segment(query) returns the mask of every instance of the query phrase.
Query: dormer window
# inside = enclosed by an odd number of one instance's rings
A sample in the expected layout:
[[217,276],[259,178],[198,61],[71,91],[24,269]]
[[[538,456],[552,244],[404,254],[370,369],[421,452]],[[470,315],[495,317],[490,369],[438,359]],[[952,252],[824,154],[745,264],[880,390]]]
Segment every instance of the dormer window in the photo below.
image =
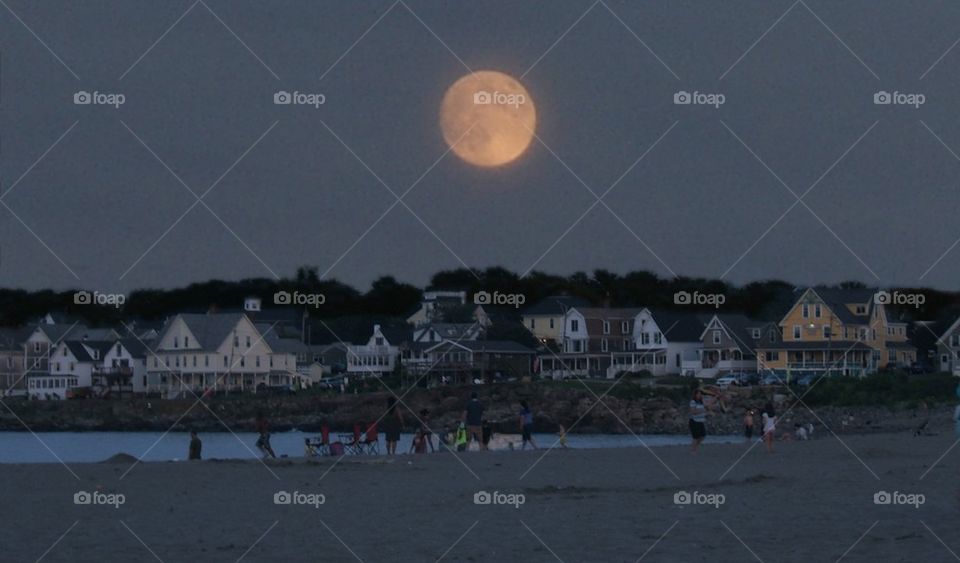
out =
[[609,321],[603,321],[602,326],[603,334],[610,334],[610,325]]
[[178,348],[179,346],[179,338],[175,336],[173,340],[173,348]]
[[866,307],[863,305],[857,305],[856,308],[856,312],[858,315],[862,315],[866,314]]
[[622,334],[626,334],[629,333],[629,321],[623,321],[621,324],[621,330]]
[[757,328],[753,328],[755,329],[752,329],[752,337],[755,341],[761,338],[761,330]]

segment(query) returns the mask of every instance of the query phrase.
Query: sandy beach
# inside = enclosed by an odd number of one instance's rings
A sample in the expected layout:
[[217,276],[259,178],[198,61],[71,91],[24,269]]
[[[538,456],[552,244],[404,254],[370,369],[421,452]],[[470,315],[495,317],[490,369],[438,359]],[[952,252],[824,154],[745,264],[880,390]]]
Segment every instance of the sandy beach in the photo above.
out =
[[[0,501],[8,511],[7,524],[0,529],[5,561],[291,561],[652,561],[953,561],[960,547],[959,447],[944,455],[955,442],[952,432],[917,438],[906,434],[823,436],[808,442],[777,443],[772,455],[761,445],[706,445],[695,457],[684,447],[560,450],[334,458],[311,461],[301,459],[144,463],[6,465],[0,468]],[[92,492],[91,504],[75,504],[75,493]],[[875,504],[875,493],[889,492],[891,504]]]

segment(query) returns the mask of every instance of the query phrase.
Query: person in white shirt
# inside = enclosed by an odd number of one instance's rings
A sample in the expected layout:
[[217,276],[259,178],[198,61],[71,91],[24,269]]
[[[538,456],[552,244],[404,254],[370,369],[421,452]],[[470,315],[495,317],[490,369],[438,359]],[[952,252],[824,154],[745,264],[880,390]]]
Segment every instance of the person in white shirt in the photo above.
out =
[[773,443],[775,438],[776,420],[776,415],[772,403],[767,403],[762,413],[762,417],[763,439],[768,452],[773,452]]

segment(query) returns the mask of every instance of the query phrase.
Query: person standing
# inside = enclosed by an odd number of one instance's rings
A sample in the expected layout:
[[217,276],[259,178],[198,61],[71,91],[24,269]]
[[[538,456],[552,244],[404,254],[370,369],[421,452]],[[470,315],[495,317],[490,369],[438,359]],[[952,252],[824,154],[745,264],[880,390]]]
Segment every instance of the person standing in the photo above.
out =
[[766,446],[767,452],[772,452],[775,438],[776,422],[776,415],[772,403],[768,402],[765,406],[762,415],[763,440]]
[[743,422],[744,426],[744,435],[747,443],[749,444],[752,440],[754,425],[754,412],[752,409],[748,408],[745,413]]
[[387,413],[383,419],[387,452],[387,455],[395,455],[397,446],[403,426],[403,419],[401,411],[397,407],[397,402],[396,398],[391,396],[387,398]]
[[689,403],[689,420],[688,424],[692,439],[691,448],[691,453],[696,454],[706,435],[706,428],[705,424],[706,414],[706,407],[703,401],[703,392],[698,388],[694,390],[691,400]]
[[432,437],[433,433],[430,427],[430,411],[425,408],[420,411],[420,430],[426,443],[429,447],[431,454],[435,451],[432,441]]
[[188,458],[190,460],[201,460],[202,441],[200,440],[196,431],[191,431],[191,441],[190,439]]
[[269,422],[263,412],[261,411],[257,413],[256,422],[256,430],[259,436],[255,446],[263,452],[263,458],[265,459],[269,456],[273,458],[277,458],[270,444],[270,429]]
[[528,441],[533,448],[534,449],[538,449],[532,436],[533,420],[533,413],[526,400],[521,400],[520,403],[522,408],[520,412],[519,419],[520,426],[522,437],[522,445],[521,449],[526,449]]
[[482,427],[484,407],[479,400],[476,392],[472,392],[470,400],[467,403],[462,415],[462,421],[466,424],[467,437],[468,441],[467,450],[471,441],[476,440],[480,445],[480,450],[486,450],[486,446],[482,443]]

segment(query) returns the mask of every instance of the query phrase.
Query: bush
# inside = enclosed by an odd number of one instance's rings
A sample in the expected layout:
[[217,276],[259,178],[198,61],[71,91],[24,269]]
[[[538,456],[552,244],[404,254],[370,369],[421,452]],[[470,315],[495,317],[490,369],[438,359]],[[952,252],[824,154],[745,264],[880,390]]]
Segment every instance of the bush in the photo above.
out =
[[814,385],[803,400],[811,405],[858,406],[880,405],[891,407],[903,404],[918,404],[922,401],[932,404],[955,401],[958,379],[952,375],[944,373],[917,375],[910,375],[900,372],[881,372],[864,378],[842,377],[833,377],[825,379]]

